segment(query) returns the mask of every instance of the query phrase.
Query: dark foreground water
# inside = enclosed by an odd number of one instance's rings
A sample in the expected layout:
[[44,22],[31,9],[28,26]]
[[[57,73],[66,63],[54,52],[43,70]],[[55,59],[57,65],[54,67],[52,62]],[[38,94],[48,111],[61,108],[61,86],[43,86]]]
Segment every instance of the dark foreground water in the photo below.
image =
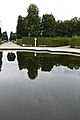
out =
[[0,120],[80,120],[80,57],[71,56],[67,55],[58,55],[44,54],[40,53],[40,54],[24,52],[18,52],[14,51],[13,54],[10,52],[2,51],[4,52],[0,52]]

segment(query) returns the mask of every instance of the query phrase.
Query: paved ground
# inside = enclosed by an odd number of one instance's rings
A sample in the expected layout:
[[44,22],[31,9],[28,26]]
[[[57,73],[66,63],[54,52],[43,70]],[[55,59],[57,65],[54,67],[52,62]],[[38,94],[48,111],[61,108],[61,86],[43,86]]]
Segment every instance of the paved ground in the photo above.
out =
[[0,50],[19,50],[19,51],[23,50],[27,50],[30,51],[28,50],[32,51],[30,50],[38,52],[38,51],[41,52],[39,51],[43,52],[41,51],[54,52],[59,52],[66,53],[70,54],[68,53],[75,54],[80,54],[80,49],[72,48],[68,47],[70,46],[56,47],[24,47],[17,45],[12,42],[6,42],[0,45]]
[[0,45],[1,49],[3,47],[21,47],[19,45],[15,44],[12,42],[6,42]]

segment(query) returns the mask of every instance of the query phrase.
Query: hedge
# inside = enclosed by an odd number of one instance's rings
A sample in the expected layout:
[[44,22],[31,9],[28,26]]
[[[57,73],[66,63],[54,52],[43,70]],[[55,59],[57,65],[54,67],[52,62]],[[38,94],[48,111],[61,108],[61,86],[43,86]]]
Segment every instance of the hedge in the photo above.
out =
[[22,45],[22,39],[17,39],[17,42],[16,42],[18,45]]
[[22,37],[22,44],[26,44],[28,46],[32,45],[33,47],[34,45],[34,37]]
[[2,41],[0,37],[0,44],[2,43],[1,40]]
[[[63,37],[59,37],[55,38],[51,37],[36,37],[37,39],[37,47],[42,46],[50,47],[59,46],[63,46],[71,44],[70,43],[71,38]],[[22,39],[22,43],[21,42],[19,43],[19,40],[17,40],[17,42],[18,44],[26,44],[27,46],[31,45],[34,46],[35,42],[34,41],[35,37],[23,37]]]
[[80,46],[80,36],[75,36],[71,38],[70,47],[73,48],[79,46]]

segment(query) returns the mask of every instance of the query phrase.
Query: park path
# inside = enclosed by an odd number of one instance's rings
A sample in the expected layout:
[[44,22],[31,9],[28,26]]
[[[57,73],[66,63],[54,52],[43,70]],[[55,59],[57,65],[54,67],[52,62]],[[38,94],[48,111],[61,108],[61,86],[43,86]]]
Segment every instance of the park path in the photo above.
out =
[[43,52],[41,51],[55,52],[60,52],[66,54],[64,53],[68,53],[69,55],[69,53],[74,54],[80,54],[80,49],[72,48],[70,48],[70,46],[54,47],[23,47],[13,43],[14,42],[6,42],[0,45],[0,50],[21,50],[19,51],[24,50],[22,51],[27,50],[32,51],[30,50],[34,51],[38,52],[36,51],[40,51]]
[[14,42],[6,42],[2,44],[1,43],[0,47],[22,47],[18,45],[13,43]]

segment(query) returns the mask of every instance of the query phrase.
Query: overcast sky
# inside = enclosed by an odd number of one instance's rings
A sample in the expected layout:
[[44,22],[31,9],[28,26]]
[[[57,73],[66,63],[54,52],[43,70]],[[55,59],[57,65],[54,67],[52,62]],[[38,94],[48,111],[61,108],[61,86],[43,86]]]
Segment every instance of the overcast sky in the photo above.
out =
[[0,0],[0,17],[2,32],[5,31],[7,31],[9,35],[10,31],[16,32],[16,30],[17,20],[19,15],[26,16],[27,14],[27,9],[29,6],[29,5],[33,3],[36,4],[39,9],[39,15],[42,16],[44,14],[48,13],[48,14],[52,13],[54,16],[56,20],[66,20],[70,19],[74,17],[80,17],[80,0]]

